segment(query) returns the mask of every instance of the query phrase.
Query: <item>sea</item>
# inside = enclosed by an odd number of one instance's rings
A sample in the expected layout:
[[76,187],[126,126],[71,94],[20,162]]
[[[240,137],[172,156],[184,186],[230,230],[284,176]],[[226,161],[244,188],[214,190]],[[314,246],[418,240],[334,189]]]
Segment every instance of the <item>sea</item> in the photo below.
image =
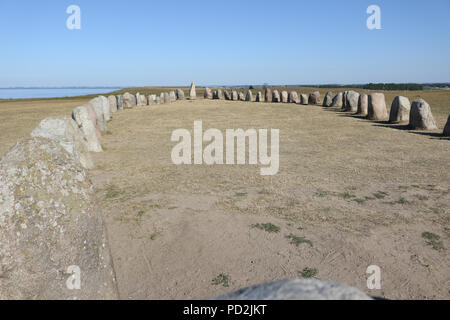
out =
[[114,91],[122,89],[120,88],[0,88],[0,99],[14,99],[37,98],[51,98],[66,97],[70,97],[93,94],[106,94]]

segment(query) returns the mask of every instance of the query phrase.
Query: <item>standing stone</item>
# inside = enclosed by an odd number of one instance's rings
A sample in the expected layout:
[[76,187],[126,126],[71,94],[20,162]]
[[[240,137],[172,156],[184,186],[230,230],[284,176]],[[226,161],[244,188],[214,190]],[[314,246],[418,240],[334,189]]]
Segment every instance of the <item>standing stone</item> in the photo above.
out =
[[136,97],[137,99],[137,106],[144,106],[148,105],[147,99],[146,96],[141,94],[137,93]]
[[332,98],[333,93],[330,91],[328,91],[325,96],[323,102],[322,106],[325,107],[331,107],[331,106],[333,102],[333,96]]
[[315,105],[320,104],[320,92],[318,91],[316,91],[314,92],[309,95],[309,99],[308,100],[309,104],[311,104]]
[[248,90],[247,94],[246,95],[245,101],[250,102],[254,101],[253,100],[253,96],[251,90]]
[[154,104],[154,101],[152,95],[148,95],[147,98],[148,104],[149,106]]
[[160,105],[161,104],[161,100],[160,96],[157,96],[155,100],[156,105]]
[[107,127],[106,120],[104,114],[103,103],[100,97],[97,97],[89,101],[90,104],[95,112],[96,116],[96,121],[98,129],[103,132],[107,131]]
[[374,93],[369,95],[368,102],[368,113],[367,117],[369,120],[382,121],[388,120],[388,115],[386,106],[385,97],[383,93]]
[[263,92],[259,91],[256,96],[256,102],[263,102],[263,98],[262,93]]
[[164,93],[162,91],[160,94],[160,103],[163,104],[165,103]]
[[432,114],[431,109],[429,105],[425,100],[421,99],[416,99],[412,104],[410,113],[409,124],[410,128],[414,130],[433,130],[438,129],[435,121]]
[[218,100],[223,99],[223,93],[221,89],[219,89],[215,91],[213,95],[213,99],[217,99]]
[[109,97],[108,95],[108,100],[111,112],[114,113],[117,111],[117,100],[116,96],[112,95],[110,95]]
[[411,104],[408,98],[402,96],[398,96],[396,97],[395,97],[391,106],[389,121],[391,123],[395,123],[408,122],[409,120],[410,111],[411,107]]
[[169,94],[170,102],[175,102],[177,100],[176,96],[175,91],[170,91]]
[[194,82],[192,82],[190,89],[189,95],[190,93],[190,98],[191,100],[195,100],[196,98],[196,87]]
[[368,112],[368,95],[366,94],[361,94],[359,98],[357,114],[363,116],[367,116]]
[[265,102],[272,102],[273,100],[272,92],[270,88],[266,88],[265,91]]
[[213,97],[213,96],[212,92],[210,88],[206,87],[204,93],[204,99],[212,99]]
[[291,91],[289,95],[289,102],[292,103],[298,104],[300,102],[299,99],[298,93],[295,91]]
[[281,100],[280,96],[279,91],[275,89],[272,94],[272,102],[277,103],[281,102]]
[[115,96],[117,97],[117,108],[118,110],[122,110],[124,109],[123,100],[123,95],[119,95]]
[[136,97],[133,95],[127,92],[124,94],[123,95],[123,105],[124,109],[128,109],[133,108],[135,107],[137,103],[136,102]]
[[237,101],[238,99],[238,95],[237,91],[233,90],[232,92],[231,99],[233,101]]
[[104,116],[106,121],[110,121],[111,119],[111,112],[109,102],[107,98],[103,96],[99,96],[100,100],[101,99]]
[[177,99],[180,100],[185,100],[185,95],[183,90],[181,89],[177,89],[176,91]]
[[224,96],[225,100],[231,100],[231,96],[229,91],[225,90],[224,92]]
[[[88,174],[66,150],[58,142],[39,137],[23,139],[6,153],[0,161],[0,300],[80,300],[119,299],[105,230],[101,215],[96,205],[94,190]],[[81,272],[81,290],[71,290],[65,285],[69,277],[69,266],[77,266]]]
[[447,122],[444,128],[443,135],[448,137],[449,135],[450,137],[450,114],[447,121]]
[[343,106],[343,92],[339,92],[333,99],[333,101],[331,107],[336,108],[342,108]]
[[301,104],[304,105],[308,105],[308,96],[305,94],[301,94]]
[[164,103],[170,103],[171,101],[170,96],[168,92],[164,92]]
[[52,140],[60,144],[68,153],[72,155],[83,168],[90,169],[94,167],[93,162],[89,153],[88,143],[83,133],[80,129],[77,124],[72,118],[64,116],[64,117],[53,118],[53,117],[43,119],[37,127],[30,134],[31,137],[40,137]]
[[80,129],[83,133],[86,140],[87,141],[88,151],[97,152],[102,152],[102,148],[98,137],[96,128],[89,114],[89,112],[86,106],[80,106],[75,108],[72,112],[72,117]]
[[281,94],[281,102],[284,103],[288,103],[288,92],[286,91],[282,91]]
[[245,101],[245,96],[243,92],[239,92],[238,95],[238,99],[241,101]]
[[344,91],[343,96],[343,101],[342,108],[345,109],[347,105],[347,97],[348,91]]
[[97,121],[97,115],[92,104],[89,102],[85,104],[85,105],[88,111],[90,118],[91,119],[94,126],[95,126],[97,136],[100,140],[101,135],[100,132],[100,126],[98,122]]
[[350,112],[357,112],[358,108],[359,97],[360,95],[359,93],[351,90],[352,91],[348,91],[347,96],[347,103],[345,109],[345,111]]

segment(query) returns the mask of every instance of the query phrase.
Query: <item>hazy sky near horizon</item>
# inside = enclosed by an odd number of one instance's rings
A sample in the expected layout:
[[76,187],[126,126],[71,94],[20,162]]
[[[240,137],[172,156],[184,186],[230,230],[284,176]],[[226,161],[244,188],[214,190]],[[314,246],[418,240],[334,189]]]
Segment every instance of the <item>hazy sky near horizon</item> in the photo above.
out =
[[[413,0],[337,0],[219,1],[141,1],[67,0],[47,1],[0,0],[0,87],[21,86],[133,86],[156,85],[187,85],[193,80],[199,85],[268,84],[304,84],[390,82],[450,82],[450,0],[417,1]],[[367,7],[374,4],[381,8],[381,30],[370,30],[366,27]],[[67,9],[71,4],[81,7],[81,30],[70,30],[66,27]]]

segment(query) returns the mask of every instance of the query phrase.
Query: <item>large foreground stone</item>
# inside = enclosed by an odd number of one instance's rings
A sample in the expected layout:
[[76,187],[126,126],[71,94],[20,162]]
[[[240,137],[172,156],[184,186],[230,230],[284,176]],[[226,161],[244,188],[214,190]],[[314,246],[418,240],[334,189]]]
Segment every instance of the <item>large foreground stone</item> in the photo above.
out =
[[372,300],[368,295],[357,289],[344,284],[311,279],[294,279],[292,280],[280,280],[245,288],[229,294],[215,298],[215,300]]
[[124,94],[123,95],[123,105],[125,109],[133,108],[135,107],[137,103],[136,102],[136,97],[133,95],[127,92]]
[[239,92],[238,95],[238,100],[243,101],[245,101],[245,96],[243,92]]
[[263,96],[261,91],[259,91],[256,96],[256,100],[254,101],[258,102],[262,102],[264,101]]
[[308,100],[309,104],[311,104],[315,105],[320,104],[320,92],[318,91],[316,91],[314,92],[309,95],[309,99]]
[[147,106],[148,104],[147,97],[145,95],[138,93],[136,95],[137,106]]
[[102,104],[103,111],[104,117],[107,122],[110,121],[111,121],[111,111],[109,101],[105,96],[99,96],[98,98],[101,100]]
[[215,90],[213,94],[213,99],[219,100],[223,99],[223,91],[220,89],[216,90]]
[[231,100],[236,101],[239,99],[237,91],[233,90],[231,94]]
[[107,125],[105,115],[104,116],[103,102],[100,97],[97,97],[89,101],[89,103],[92,107],[95,112],[96,116],[96,122],[97,126],[100,131],[106,131],[107,129]]
[[358,105],[357,114],[363,116],[367,116],[368,112],[368,95],[366,94],[361,94],[359,97],[358,101]]
[[177,89],[176,91],[177,99],[179,100],[183,100],[185,99],[185,95],[183,90],[181,89]]
[[367,118],[370,120],[379,121],[383,121],[388,120],[388,115],[386,106],[385,97],[383,93],[374,93],[369,95],[368,102],[368,113]]
[[328,91],[325,96],[322,104],[323,107],[330,107],[332,105],[333,101],[333,95],[332,97],[333,93],[330,91]]
[[119,110],[123,110],[124,106],[123,105],[123,95],[117,95],[117,109]]
[[[93,188],[84,169],[56,142],[41,137],[25,139],[14,146],[0,161],[0,300],[11,299],[48,299],[52,300],[95,299],[117,299],[118,297],[107,239],[101,216],[95,205]],[[78,267],[80,272],[80,290],[69,290],[67,283],[74,284],[67,272],[74,272]]]
[[431,109],[429,105],[425,100],[421,99],[416,99],[412,104],[410,113],[409,124],[410,128],[414,130],[433,130],[438,129],[435,121],[432,114]]
[[60,117],[56,118],[50,117],[42,120],[40,123],[31,133],[31,137],[41,137],[49,139],[58,143],[70,154],[71,154],[78,163],[83,167],[88,169],[93,168],[93,162],[89,152],[88,143],[83,133],[73,119],[68,117]]
[[248,90],[247,95],[246,93],[245,101],[250,102],[254,101],[253,100],[253,96],[251,90]]
[[169,97],[171,102],[175,102],[177,100],[176,96],[175,91],[170,91],[169,93]]
[[411,110],[411,104],[408,98],[402,96],[399,96],[395,97],[393,102],[391,106],[389,121],[391,123],[409,122],[410,108]]
[[113,113],[117,112],[118,109],[117,104],[117,100],[116,96],[112,95],[110,95],[109,97],[108,95],[108,100],[110,108],[111,113]]
[[346,100],[345,111],[350,112],[357,112],[358,110],[359,97],[360,95],[359,93],[351,90],[352,91],[348,91]]
[[164,103],[171,103],[171,101],[170,96],[168,92],[164,92]]
[[231,100],[232,97],[231,96],[230,92],[226,90],[224,92],[224,96],[225,100]]
[[100,143],[98,134],[94,124],[89,114],[88,110],[86,106],[80,106],[75,108],[72,112],[72,117],[80,129],[83,133],[86,140],[87,141],[88,151],[97,152],[102,152],[102,148]]
[[272,94],[272,102],[278,103],[281,102],[281,98],[278,90],[275,89]]

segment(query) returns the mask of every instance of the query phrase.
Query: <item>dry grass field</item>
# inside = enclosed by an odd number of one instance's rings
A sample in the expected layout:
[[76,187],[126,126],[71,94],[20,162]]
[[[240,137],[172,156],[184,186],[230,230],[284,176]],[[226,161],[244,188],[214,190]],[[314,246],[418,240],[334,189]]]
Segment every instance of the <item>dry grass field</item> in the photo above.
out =
[[[313,277],[350,284],[374,296],[392,299],[450,299],[450,271],[450,139],[439,136],[450,112],[450,91],[385,92],[388,106],[396,95],[405,95],[411,100],[421,97],[429,102],[440,129],[434,132],[409,131],[405,127],[370,121],[335,110],[314,106],[210,100],[178,101],[172,104],[140,107],[115,113],[102,140],[105,152],[93,155],[96,166],[90,173],[107,227],[121,299],[170,299],[207,298],[269,280],[298,277]],[[172,131],[179,128],[192,129],[194,120],[203,120],[203,129],[280,128],[280,169],[276,176],[261,176],[256,165],[173,165],[170,156],[175,143],[170,141]],[[16,141],[25,136],[46,116],[71,113],[72,108],[83,103],[84,99],[0,102],[0,154],[6,152]],[[368,290],[366,268],[376,264],[381,268],[382,290]],[[151,88],[138,88],[140,93],[161,92]],[[316,89],[296,88],[304,94]],[[322,97],[327,90],[320,89]]]

